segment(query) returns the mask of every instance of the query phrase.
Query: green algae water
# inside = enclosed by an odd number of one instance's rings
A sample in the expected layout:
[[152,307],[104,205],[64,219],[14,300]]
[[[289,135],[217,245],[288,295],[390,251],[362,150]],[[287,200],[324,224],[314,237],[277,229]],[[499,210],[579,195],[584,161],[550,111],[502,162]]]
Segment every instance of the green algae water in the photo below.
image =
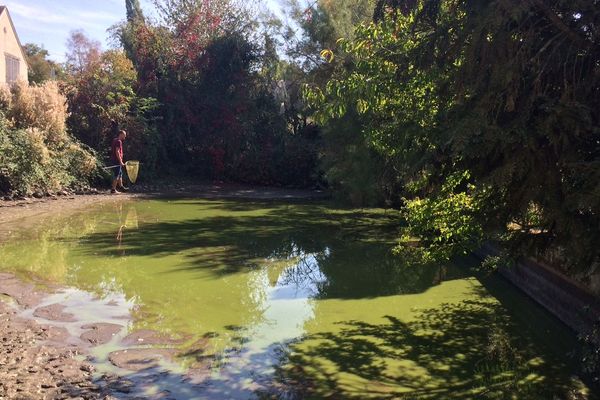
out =
[[[125,326],[111,341],[90,349],[99,373],[118,372],[137,382],[136,394],[143,397],[162,396],[185,399],[327,398],[352,399],[535,399],[566,398],[568,393],[586,390],[574,377],[568,353],[574,346],[574,334],[499,278],[473,276],[463,264],[415,266],[390,253],[397,235],[398,214],[386,210],[341,210],[324,203],[292,203],[231,200],[181,199],[126,201],[98,206],[71,216],[43,219],[33,228],[20,230],[13,225],[7,239],[0,245],[0,270],[40,284],[58,285],[64,289],[46,299],[45,304],[61,303],[78,321],[62,323],[76,337],[82,332],[81,326],[90,322],[110,322]],[[110,354],[121,349],[169,349],[161,364],[132,371],[112,365]],[[131,332],[150,331],[168,339],[163,343],[127,342],[123,339]]]

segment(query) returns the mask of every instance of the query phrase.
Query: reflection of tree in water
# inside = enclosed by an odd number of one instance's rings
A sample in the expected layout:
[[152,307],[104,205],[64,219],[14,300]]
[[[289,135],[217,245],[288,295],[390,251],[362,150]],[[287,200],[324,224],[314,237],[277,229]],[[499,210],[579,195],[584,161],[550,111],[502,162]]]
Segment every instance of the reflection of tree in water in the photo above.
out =
[[344,321],[338,333],[327,332],[311,335],[291,345],[289,350],[282,355],[272,390],[266,397],[286,398],[465,399],[545,399],[560,398],[569,391],[571,383],[568,374],[561,371],[562,363],[558,360],[535,358],[540,352],[548,353],[532,342],[523,339],[515,340],[514,329],[502,307],[496,302],[482,300],[462,302],[424,311],[412,322],[403,322],[392,316],[386,316],[387,323],[375,324],[358,321]]
[[264,260],[285,260],[298,259],[298,266],[287,270],[281,278],[284,283],[313,288],[318,298],[356,298],[421,292],[445,279],[461,276],[453,269],[437,266],[413,266],[390,253],[392,245],[383,239],[395,236],[388,216],[367,211],[336,211],[317,205],[278,206],[271,204],[253,203],[241,204],[206,202],[201,205],[219,210],[230,208],[234,211],[250,211],[266,209],[264,214],[244,216],[222,214],[200,218],[175,221],[141,222],[138,229],[129,231],[121,237],[122,242],[115,246],[114,236],[99,232],[85,239],[86,248],[95,255],[107,256],[122,255],[162,256],[185,253],[187,264],[172,271],[200,269],[210,271],[219,276],[251,270]]
[[[329,246],[317,253],[306,253],[298,246],[294,246],[292,251],[284,256],[295,260],[295,265],[284,270],[279,280],[280,285],[292,285],[309,293],[316,298],[356,298],[419,293],[446,280],[464,277],[464,272],[454,266],[426,265],[415,265],[408,263],[391,253],[388,247],[369,243],[355,243],[329,242]],[[282,252],[278,255],[283,256]]]
[[63,216],[51,216],[38,220],[35,225],[22,226],[20,221],[2,227],[6,230],[14,229],[8,239],[0,244],[0,258],[2,271],[8,271],[16,273],[23,279],[31,279],[33,275],[37,279],[61,283],[68,280],[69,272],[69,248],[73,246],[82,238],[97,231],[98,227],[102,222],[99,218],[92,217],[85,218],[78,216],[70,217],[67,224]]
[[[296,261],[294,265],[283,270],[278,280],[277,284],[281,286],[294,286],[296,290],[312,297],[317,297],[322,290],[327,281],[327,277],[321,272],[318,260],[319,254],[306,254],[302,252],[297,252],[300,253],[292,257]],[[323,253],[326,254],[329,252],[327,248]]]

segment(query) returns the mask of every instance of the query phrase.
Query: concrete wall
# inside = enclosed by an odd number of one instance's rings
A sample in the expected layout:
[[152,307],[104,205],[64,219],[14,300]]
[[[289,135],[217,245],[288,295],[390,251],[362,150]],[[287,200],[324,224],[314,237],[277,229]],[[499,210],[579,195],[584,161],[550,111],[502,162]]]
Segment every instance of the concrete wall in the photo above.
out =
[[6,60],[5,55],[7,54],[16,58],[19,59],[19,80],[28,81],[28,68],[15,33],[11,24],[7,10],[4,10],[0,16],[0,83],[6,83]]
[[[596,297],[584,286],[546,265],[535,260],[525,259],[510,267],[499,267],[499,273],[574,330],[579,333],[586,333],[590,331],[595,321],[600,320],[600,298]],[[493,245],[487,244],[475,254],[483,258],[488,255],[497,255],[499,250]]]

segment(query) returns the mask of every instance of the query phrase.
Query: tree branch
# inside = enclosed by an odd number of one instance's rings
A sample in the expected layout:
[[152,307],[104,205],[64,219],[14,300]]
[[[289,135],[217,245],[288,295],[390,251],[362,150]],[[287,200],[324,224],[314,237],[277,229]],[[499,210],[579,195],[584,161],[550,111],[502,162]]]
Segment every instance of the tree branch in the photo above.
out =
[[579,35],[568,27],[563,21],[543,0],[529,0],[530,3],[535,7],[539,8],[555,27],[567,35],[571,41],[575,43],[579,47],[584,49],[588,49],[591,47],[591,43],[584,38]]

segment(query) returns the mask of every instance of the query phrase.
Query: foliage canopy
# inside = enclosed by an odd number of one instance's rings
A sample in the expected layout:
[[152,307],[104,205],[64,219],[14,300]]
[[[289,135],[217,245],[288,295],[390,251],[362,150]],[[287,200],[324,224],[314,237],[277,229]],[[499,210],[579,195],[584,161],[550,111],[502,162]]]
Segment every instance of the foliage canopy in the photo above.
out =
[[[307,97],[318,109],[322,122],[343,118],[350,109],[361,115],[364,135],[370,146],[392,163],[404,183],[410,232],[433,239],[449,234],[441,227],[423,229],[430,219],[415,216],[454,200],[461,203],[451,224],[452,244],[478,243],[479,232],[485,231],[488,238],[503,238],[516,248],[540,252],[550,247],[571,249],[569,260],[573,266],[588,268],[598,261],[600,234],[600,134],[597,110],[600,98],[598,87],[600,52],[597,29],[600,12],[594,1],[558,1],[550,5],[544,1],[427,1],[380,2],[376,14],[380,22],[358,27],[354,40],[341,40],[341,50],[334,57],[350,60],[325,86],[308,89]],[[457,173],[464,178],[462,185],[450,185]],[[464,220],[472,212],[478,217]]]

